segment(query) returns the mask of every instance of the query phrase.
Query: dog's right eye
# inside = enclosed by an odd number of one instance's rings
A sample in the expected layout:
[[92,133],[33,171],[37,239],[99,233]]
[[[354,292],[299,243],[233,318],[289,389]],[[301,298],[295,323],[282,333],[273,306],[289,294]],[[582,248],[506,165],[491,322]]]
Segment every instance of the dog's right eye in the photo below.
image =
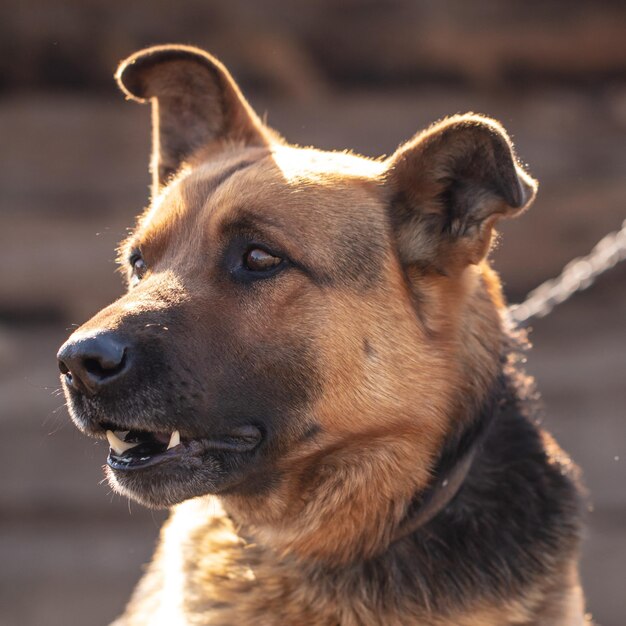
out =
[[223,266],[228,272],[232,279],[239,283],[248,284],[261,280],[272,278],[291,265],[290,260],[283,253],[271,248],[265,244],[255,243],[252,237],[240,236],[233,238],[224,252],[223,261]]
[[272,254],[261,248],[252,248],[244,255],[244,265],[247,270],[255,272],[266,272],[272,270],[282,263],[283,259]]
[[132,269],[131,280],[131,285],[135,285],[142,279],[145,274],[147,270],[147,265],[139,251],[133,251],[129,259],[130,264]]

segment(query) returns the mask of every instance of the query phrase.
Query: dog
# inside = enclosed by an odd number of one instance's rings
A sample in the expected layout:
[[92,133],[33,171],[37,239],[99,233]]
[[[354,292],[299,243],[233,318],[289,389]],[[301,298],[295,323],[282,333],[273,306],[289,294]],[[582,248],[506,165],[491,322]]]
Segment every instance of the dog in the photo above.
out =
[[61,378],[73,421],[84,434],[110,441],[106,472],[114,490],[147,506],[172,508],[153,559],[117,626],[163,625],[400,626],[573,626],[586,623],[578,570],[582,507],[577,469],[552,438],[537,425],[538,410],[532,381],[519,368],[523,337],[510,325],[498,278],[487,262],[497,220],[519,215],[534,200],[537,184],[518,163],[509,137],[497,121],[475,114],[450,116],[413,137],[385,159],[291,146],[259,119],[222,63],[197,48],[168,45],[141,50],[122,63],[116,77],[127,98],[153,104],[152,202],[120,249],[120,262],[129,291],[73,333],[57,354]]

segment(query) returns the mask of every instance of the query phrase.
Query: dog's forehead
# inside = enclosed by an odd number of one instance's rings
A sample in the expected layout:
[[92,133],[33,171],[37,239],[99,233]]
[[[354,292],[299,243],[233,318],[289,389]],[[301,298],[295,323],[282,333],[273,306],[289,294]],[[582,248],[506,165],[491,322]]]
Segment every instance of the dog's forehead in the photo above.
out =
[[161,229],[176,216],[188,215],[206,209],[210,212],[217,206],[246,204],[251,207],[269,203],[275,213],[279,213],[282,206],[292,210],[302,203],[310,203],[326,197],[327,201],[316,205],[319,212],[329,208],[331,213],[339,210],[341,201],[350,197],[352,202],[341,206],[346,213],[357,204],[380,192],[380,180],[384,172],[383,162],[344,152],[326,152],[314,149],[280,146],[270,150],[257,148],[233,152],[228,158],[206,161],[186,170],[156,198],[143,217],[141,224],[145,229]]
[[299,247],[298,253],[331,271],[331,266],[354,264],[354,259],[370,257],[375,249],[379,251],[385,246],[386,218],[384,209],[385,193],[381,180],[384,173],[383,163],[350,154],[281,146],[272,150],[264,149],[243,150],[221,160],[202,163],[179,176],[153,204],[140,223],[139,238],[145,241],[169,239],[184,224],[194,224],[193,231],[207,234],[206,245],[210,245],[231,226],[243,223],[261,230],[270,226],[285,239],[285,243]]
[[354,228],[355,222],[375,220],[376,205],[380,204],[381,192],[380,177],[382,169],[380,163],[344,153],[325,153],[317,150],[286,147],[274,150],[253,163],[240,167],[227,176],[206,196],[205,217],[219,223],[235,219],[243,212],[248,217],[257,216],[261,219],[270,219],[288,230],[319,228],[324,225],[338,235],[350,224]]

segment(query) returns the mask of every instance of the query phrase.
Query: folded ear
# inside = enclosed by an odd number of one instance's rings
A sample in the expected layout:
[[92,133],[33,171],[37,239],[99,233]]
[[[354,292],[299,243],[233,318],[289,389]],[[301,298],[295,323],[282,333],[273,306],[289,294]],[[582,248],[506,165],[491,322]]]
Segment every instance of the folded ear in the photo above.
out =
[[436,124],[400,147],[388,160],[386,182],[391,188],[391,215],[401,260],[405,264],[431,264],[444,271],[449,267],[478,263],[489,251],[493,226],[499,217],[517,215],[531,203],[535,196],[537,184],[517,163],[511,142],[503,128],[496,121],[480,116],[468,114],[452,117]]
[[153,142],[151,168],[153,177],[153,190],[155,194],[179,168],[200,149],[222,140],[253,145],[267,145],[269,133],[246,101],[230,74],[218,60],[200,49],[186,46],[166,45],[140,50],[121,63],[116,75],[119,86],[128,97],[141,102],[151,100],[153,115]]

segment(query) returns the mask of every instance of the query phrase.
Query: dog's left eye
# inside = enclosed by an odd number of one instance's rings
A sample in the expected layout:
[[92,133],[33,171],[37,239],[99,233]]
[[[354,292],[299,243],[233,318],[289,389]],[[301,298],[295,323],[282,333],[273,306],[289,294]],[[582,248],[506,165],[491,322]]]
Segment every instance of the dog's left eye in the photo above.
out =
[[132,269],[131,280],[131,284],[134,285],[138,283],[142,279],[145,274],[147,270],[147,265],[144,260],[139,251],[134,251],[131,255],[129,261]]
[[252,248],[245,253],[243,263],[247,270],[255,272],[267,272],[272,270],[279,266],[282,263],[283,259],[272,254],[261,248]]

